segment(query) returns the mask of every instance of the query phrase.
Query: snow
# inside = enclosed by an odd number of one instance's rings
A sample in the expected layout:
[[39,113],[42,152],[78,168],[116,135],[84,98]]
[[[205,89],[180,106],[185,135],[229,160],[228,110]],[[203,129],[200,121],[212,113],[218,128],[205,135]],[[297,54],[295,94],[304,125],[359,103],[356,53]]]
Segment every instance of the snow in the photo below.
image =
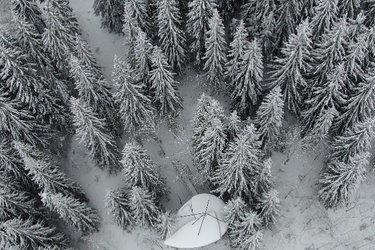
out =
[[[317,199],[317,188],[316,184],[324,161],[323,156],[324,150],[317,152],[302,152],[298,138],[290,137],[285,153],[273,152],[273,173],[276,183],[276,188],[279,192],[281,203],[281,214],[272,231],[266,231],[264,241],[265,249],[309,250],[318,249],[354,249],[369,250],[375,248],[375,189],[373,185],[375,177],[372,171],[368,175],[368,179],[361,186],[355,195],[353,202],[346,208],[335,210],[325,210]],[[137,228],[128,232],[115,225],[104,207],[104,199],[107,188],[121,187],[123,183],[120,175],[111,177],[94,165],[83,148],[73,137],[65,166],[69,176],[77,180],[85,190],[90,201],[90,205],[98,210],[102,220],[100,231],[86,238],[80,238],[76,235],[72,235],[76,248],[83,250],[138,250],[167,249],[154,233],[146,229]],[[192,134],[190,124],[197,101],[203,91],[201,87],[206,79],[188,66],[184,75],[178,78],[180,82],[179,90],[183,99],[183,109],[172,130],[164,121],[159,126],[156,138],[144,140],[144,146],[153,159],[160,167],[161,173],[167,177],[167,183],[170,188],[169,200],[164,202],[164,207],[175,212],[180,208],[182,204],[191,198],[192,194],[186,184],[177,178],[177,174],[171,163],[175,160],[180,160],[189,165],[194,173],[190,150],[190,139]],[[122,36],[111,34],[100,28],[100,19],[93,14],[92,4],[94,0],[71,0],[71,4],[84,32],[84,36],[88,41],[98,60],[99,65],[103,67],[106,77],[110,79],[114,55],[123,56],[126,52],[126,48],[123,44],[125,40]],[[227,237],[200,250],[225,250],[230,249]],[[288,131],[298,131],[299,128],[290,124]],[[199,193],[208,191],[196,186]]]

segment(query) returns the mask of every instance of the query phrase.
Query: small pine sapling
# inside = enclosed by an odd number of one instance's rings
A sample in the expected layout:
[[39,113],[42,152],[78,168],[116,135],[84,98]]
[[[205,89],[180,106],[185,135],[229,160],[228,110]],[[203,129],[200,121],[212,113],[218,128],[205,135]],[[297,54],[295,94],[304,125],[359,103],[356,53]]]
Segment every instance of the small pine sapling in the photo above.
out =
[[160,212],[158,215],[155,226],[155,229],[161,237],[162,240],[164,240],[169,237],[174,229],[175,224],[176,220],[176,215],[174,214],[170,211],[165,211],[167,212]]
[[237,197],[232,199],[227,202],[224,208],[223,212],[224,216],[224,220],[228,225],[228,227],[230,231],[235,229],[237,225],[237,224],[247,211],[247,206],[245,202],[243,201],[241,197],[237,196]]

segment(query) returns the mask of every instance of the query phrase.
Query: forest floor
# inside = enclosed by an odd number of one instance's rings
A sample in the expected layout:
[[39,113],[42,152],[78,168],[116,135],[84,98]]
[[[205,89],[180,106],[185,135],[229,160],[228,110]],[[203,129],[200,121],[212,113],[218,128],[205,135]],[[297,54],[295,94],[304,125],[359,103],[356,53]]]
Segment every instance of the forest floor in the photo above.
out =
[[[351,203],[345,208],[334,210],[325,210],[317,199],[317,183],[324,159],[324,148],[318,151],[308,152],[302,151],[298,136],[299,126],[288,118],[288,132],[286,149],[283,153],[277,152],[272,153],[274,178],[281,202],[281,214],[274,228],[265,232],[264,245],[264,250],[334,250],[355,249],[366,250],[375,249],[375,176],[374,171],[369,171],[366,179],[355,194]],[[73,137],[67,152],[64,168],[70,177],[78,181],[85,190],[90,201],[90,205],[98,210],[102,219],[100,231],[86,238],[81,238],[76,235],[72,235],[76,247],[81,250],[150,250],[167,249],[154,233],[145,229],[135,229],[130,232],[123,230],[113,223],[104,206],[104,200],[106,192],[109,188],[117,188],[123,185],[121,176],[111,176],[104,172],[99,170],[89,158],[81,144]],[[188,67],[179,79],[180,83],[179,89],[184,100],[183,104],[184,108],[178,118],[174,129],[170,129],[163,121],[157,131],[157,138],[152,138],[142,141],[155,162],[159,164],[162,174],[167,177],[167,181],[171,191],[169,198],[164,204],[167,209],[175,211],[193,195],[184,183],[178,180],[176,171],[172,166],[171,161],[180,160],[192,167],[190,148],[191,129],[190,122],[193,115],[198,97],[206,90],[201,87],[205,77]],[[100,19],[94,15],[92,7],[94,0],[69,0],[79,21],[84,34],[104,71],[106,77],[110,80],[114,55],[122,56],[126,55],[125,37],[108,33],[108,31],[100,28]],[[224,239],[200,250],[225,250],[230,249],[228,240],[225,236]],[[2,4],[8,0],[0,0],[0,22],[6,14],[6,6]],[[225,107],[229,107],[223,98],[216,96]]]

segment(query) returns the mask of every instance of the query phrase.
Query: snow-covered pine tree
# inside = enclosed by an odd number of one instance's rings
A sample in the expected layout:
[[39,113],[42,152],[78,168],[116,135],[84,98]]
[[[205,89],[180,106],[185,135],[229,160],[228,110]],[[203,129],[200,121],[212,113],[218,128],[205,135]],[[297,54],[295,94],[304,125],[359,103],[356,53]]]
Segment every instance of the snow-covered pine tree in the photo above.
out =
[[154,226],[157,221],[158,214],[160,213],[159,209],[156,205],[154,193],[151,192],[146,189],[137,186],[133,186],[129,193],[129,206],[135,225],[144,226],[150,225]]
[[1,173],[5,176],[10,176],[14,180],[19,181],[22,186],[30,188],[33,186],[32,181],[27,174],[22,164],[22,160],[19,157],[16,150],[13,147],[10,138],[6,138],[1,136],[0,139],[0,169]]
[[70,6],[69,4],[69,0],[46,0],[44,10],[46,10],[58,18],[60,24],[65,27],[70,31],[70,34],[81,34],[81,32],[78,21],[74,14],[73,15],[73,10]]
[[101,26],[104,28],[108,28],[110,32],[111,31],[117,33],[121,33],[123,24],[123,19],[122,21],[124,10],[124,0],[95,0],[93,6],[95,15],[100,15],[101,19]]
[[[344,58],[347,74],[353,79],[350,79],[354,82],[354,86],[358,81],[363,80],[364,74],[364,70],[367,65],[368,61],[368,33],[363,33],[349,41],[348,48],[348,53]],[[351,88],[350,84],[346,84],[350,93]]]
[[345,86],[347,79],[347,74],[344,63],[340,63],[328,74],[327,81],[322,84],[318,84],[312,87],[311,93],[311,97],[305,101],[306,105],[306,109],[301,114],[303,118],[303,126],[302,135],[307,138],[304,139],[307,147],[313,146],[323,139],[328,139],[329,133],[333,124],[334,119],[340,114],[341,108],[346,104]]
[[282,95],[280,86],[276,86],[266,95],[256,113],[256,117],[255,124],[258,130],[260,137],[262,147],[266,147],[273,148],[277,142],[279,136],[283,121],[284,115],[284,100]]
[[149,73],[150,89],[153,97],[153,101],[155,104],[161,116],[175,117],[180,109],[182,108],[182,101],[179,93],[177,89],[178,82],[174,79],[174,75],[169,66],[167,59],[163,53],[159,48],[155,46],[152,53],[151,58],[152,69]]
[[56,98],[52,96],[47,83],[42,78],[38,77],[36,73],[37,71],[36,66],[24,52],[14,46],[10,47],[0,42],[0,66],[2,69],[0,72],[0,77],[3,81],[2,87],[4,92],[8,94],[11,98],[16,100],[27,106],[27,107],[35,117],[49,124],[53,121],[57,123],[62,122],[64,114],[62,114],[62,107],[57,102]]
[[275,13],[276,18],[275,19],[276,23],[275,29],[276,45],[281,45],[289,39],[290,35],[295,33],[297,26],[300,22],[301,15],[302,1],[294,0],[282,0],[277,3]]
[[[150,35],[151,24],[151,20],[148,13],[150,1],[146,0],[124,0],[124,13],[128,13],[123,15],[131,17],[136,21],[137,26],[148,35]],[[123,20],[126,21],[128,20]]]
[[365,13],[366,18],[366,22],[367,26],[372,27],[375,22],[375,0],[364,0],[363,2],[362,0],[363,8],[363,9]]
[[133,135],[137,132],[148,131],[155,131],[154,110],[150,99],[146,94],[145,85],[141,82],[137,82],[134,78],[134,70],[131,69],[130,65],[116,56],[115,57],[114,61],[113,80],[116,90],[116,91],[113,95],[117,104],[120,108],[119,113],[124,125],[125,130]]
[[361,12],[357,15],[355,19],[353,18],[348,18],[349,32],[349,40],[351,40],[354,38],[355,38],[364,33],[368,33],[369,34],[371,27],[369,28],[365,25],[366,17],[364,14],[363,10],[362,12]]
[[95,73],[98,77],[102,76],[102,73],[99,66],[97,64],[96,59],[93,54],[87,42],[83,39],[81,35],[77,34],[75,34],[74,52],[73,54],[85,65]]
[[61,171],[57,165],[57,164],[51,157],[37,149],[37,148],[28,144],[23,143],[14,141],[13,145],[22,159],[25,169],[27,170],[28,174],[32,179],[39,187],[45,191],[54,193],[58,192],[62,193],[66,195],[71,195],[82,200],[86,200],[85,195],[81,187],[75,182],[67,177],[64,172]]
[[117,108],[115,104],[112,96],[110,92],[110,88],[103,76],[97,76],[92,68],[87,65],[81,60],[72,55],[69,60],[70,68],[70,73],[75,83],[75,88],[77,89],[80,99],[90,107],[100,118],[104,120],[109,131],[112,135],[117,135],[121,134],[121,127],[118,116]]
[[241,61],[245,52],[249,45],[248,42],[248,33],[244,25],[243,19],[242,21],[241,19],[233,35],[233,39],[229,46],[228,57],[227,55],[228,59],[225,69],[225,75],[228,79],[230,81],[234,80],[237,75]]
[[176,220],[176,215],[171,212],[172,211],[167,211],[165,212],[160,212],[158,215],[155,226],[155,229],[160,236],[161,236],[162,240],[164,240],[170,236],[174,228]]
[[252,33],[258,34],[260,33],[262,29],[262,25],[261,25],[267,17],[269,17],[271,13],[273,14],[276,10],[276,1],[274,0],[249,0],[242,4],[241,9],[241,17],[244,21],[246,28]]
[[236,4],[239,4],[234,0],[217,0],[217,7],[220,13],[223,17],[226,20],[230,20],[230,19],[233,14],[235,10]]
[[323,172],[320,181],[319,179],[320,188],[318,194],[320,199],[327,208],[333,208],[340,207],[346,205],[349,201],[353,193],[354,193],[365,176],[366,168],[369,162],[368,163],[369,154],[365,152],[355,156],[350,159],[348,163],[340,162],[333,161],[328,163]]
[[190,51],[194,54],[195,62],[199,67],[202,63],[203,57],[205,53],[205,43],[206,35],[208,31],[209,27],[209,21],[213,14],[213,10],[216,6],[216,3],[212,0],[194,0],[188,3],[189,11],[187,17],[187,21],[186,26],[188,35],[191,39]]
[[323,84],[326,80],[329,73],[335,66],[343,60],[346,54],[347,39],[348,29],[348,25],[346,19],[342,18],[333,24],[332,28],[322,35],[321,40],[317,43],[312,55],[316,65],[313,73],[316,79],[314,84]]
[[226,50],[225,29],[223,23],[223,21],[218,12],[216,8],[215,10],[214,8],[212,16],[209,21],[208,29],[205,41],[205,53],[203,59],[205,60],[204,69],[206,71],[206,75],[208,83],[217,91],[221,89],[225,89],[224,69],[227,62],[226,54]]
[[129,190],[124,188],[118,188],[120,189],[110,190],[107,192],[105,201],[108,212],[111,216],[116,224],[120,226],[124,229],[125,229],[133,223],[133,218],[130,212],[129,203]]
[[353,18],[357,15],[359,11],[361,6],[360,6],[362,1],[360,0],[339,0],[338,4],[339,8],[339,15],[342,16],[346,16],[349,18]]
[[134,52],[129,56],[134,56],[134,58],[130,58],[130,63],[135,72],[136,79],[143,82],[146,86],[149,91],[149,87],[150,89],[148,78],[149,80],[149,73],[151,69],[151,56],[153,47],[147,36],[145,32],[144,32],[138,28],[137,30],[137,34],[134,46]]
[[21,17],[27,22],[35,25],[39,33],[42,33],[45,26],[44,22],[42,18],[42,13],[40,8],[35,0],[11,0],[10,2],[10,6],[12,13],[16,13],[17,15]]
[[121,167],[120,158],[120,154],[113,138],[107,129],[107,125],[103,119],[99,118],[98,114],[93,111],[87,104],[78,99],[72,97],[70,102],[71,104],[71,111],[74,116],[73,119],[73,124],[76,130],[79,140],[84,143],[91,157],[98,165],[102,169],[108,169],[109,172],[117,172]]
[[257,195],[255,176],[261,167],[261,147],[258,133],[252,124],[247,126],[234,142],[230,143],[228,149],[220,160],[217,169],[213,174],[212,181],[216,187],[215,192],[222,196],[229,193],[232,196],[239,196],[245,199],[250,199]]
[[46,212],[41,209],[41,205],[39,201],[33,197],[28,193],[22,190],[15,190],[11,188],[0,189],[0,221],[3,221],[14,218],[27,218],[40,219],[44,216],[43,212]]
[[299,114],[305,89],[307,87],[306,74],[310,71],[311,67],[310,60],[309,62],[312,43],[311,38],[311,30],[307,21],[303,21],[297,28],[297,34],[291,34],[288,41],[281,50],[281,56],[275,59],[275,69],[272,76],[274,85],[279,85],[284,93],[285,104],[289,110],[297,114]]
[[375,68],[375,64],[371,63],[371,65],[366,69],[367,73],[366,73],[364,81],[359,83],[351,89],[351,93],[345,104],[342,109],[342,113],[338,116],[334,126],[336,132],[339,134],[351,127],[355,124],[359,122],[363,122],[367,119],[372,116],[375,109],[375,74],[372,70]]
[[237,111],[233,111],[230,115],[227,122],[227,129],[228,137],[228,141],[232,141],[239,135],[243,128],[243,124],[244,125],[237,113]]
[[277,50],[276,44],[275,29],[276,28],[275,23],[275,19],[274,12],[270,12],[263,20],[261,24],[261,29],[260,38],[262,46],[264,57],[267,62],[271,61],[273,59],[275,50]]
[[375,134],[373,130],[373,127],[375,119],[373,118],[368,118],[361,122],[356,123],[353,127],[348,128],[342,135],[337,135],[332,141],[330,145],[331,149],[330,159],[332,161],[348,163],[350,159],[362,152],[368,152],[371,146],[371,141]]
[[185,60],[186,55],[185,48],[185,35],[182,29],[182,21],[178,5],[176,0],[161,0],[157,2],[158,6],[158,35],[161,49],[168,59],[168,61],[171,66],[173,70],[179,72]]
[[87,206],[87,204],[81,201],[70,196],[63,195],[62,193],[52,193],[45,191],[40,194],[43,204],[58,215],[64,222],[71,226],[76,230],[84,235],[87,235],[98,231],[98,229],[100,222],[100,218],[96,210]]
[[280,205],[280,201],[278,197],[278,193],[275,189],[271,189],[264,193],[263,193],[259,199],[258,203],[256,206],[259,212],[259,215],[262,220],[265,227],[267,228],[271,228],[275,222],[277,218],[276,218],[279,214]]
[[162,195],[166,193],[165,181],[158,171],[156,164],[152,160],[151,158],[141,146],[134,142],[128,142],[124,147],[122,154],[122,158],[121,162],[123,167],[122,174],[124,177],[126,182],[130,187],[137,186],[147,189],[158,195]]
[[203,133],[201,138],[196,146],[194,153],[194,159],[201,176],[204,181],[210,180],[214,172],[215,168],[219,163],[222,157],[223,157],[223,153],[227,143],[227,140],[225,130],[225,126],[220,119],[216,117],[212,117],[208,126]]
[[18,218],[13,219],[0,222],[0,249],[37,249],[40,247],[46,249],[65,249],[67,246],[67,240],[65,236],[57,232],[56,228],[49,226],[44,225],[41,221],[34,221],[30,219],[25,220]]
[[246,204],[242,199],[242,198],[238,196],[234,198],[229,200],[228,200],[224,208],[223,212],[224,216],[224,220],[228,225],[228,227],[229,231],[234,230],[238,224],[239,220],[244,216],[248,209]]
[[[236,249],[246,250],[251,249],[260,249],[262,242],[262,235],[258,235],[258,230],[260,230],[262,222],[257,213],[253,211],[246,211],[237,223],[234,229],[230,231],[229,235],[231,243]],[[256,235],[256,237],[253,236]]]
[[312,19],[311,25],[312,27],[313,37],[315,41],[322,37],[321,36],[321,35],[329,31],[337,20],[338,16],[338,0],[318,0],[317,4],[314,8],[314,15]]
[[42,131],[48,131],[47,127],[42,126],[36,122],[34,117],[30,113],[30,112],[22,107],[23,105],[15,100],[9,99],[4,93],[0,95],[0,131],[5,134],[8,134],[13,140],[24,141],[29,143],[33,145],[47,145],[46,133]]

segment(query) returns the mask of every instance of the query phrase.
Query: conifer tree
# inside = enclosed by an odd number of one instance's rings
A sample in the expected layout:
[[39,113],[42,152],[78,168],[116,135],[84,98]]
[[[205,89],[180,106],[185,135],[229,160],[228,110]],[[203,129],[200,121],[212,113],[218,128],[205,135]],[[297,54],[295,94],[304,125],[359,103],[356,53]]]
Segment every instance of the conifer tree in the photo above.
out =
[[372,27],[375,21],[375,1],[373,0],[366,0],[362,1],[363,4],[363,8],[365,12],[366,20],[366,24],[370,27]]
[[119,170],[121,166],[119,160],[119,153],[114,141],[114,139],[108,132],[106,124],[103,119],[100,119],[96,113],[86,104],[79,100],[72,97],[71,100],[71,111],[74,116],[73,119],[73,124],[79,139],[86,147],[91,157],[98,165],[101,169],[108,169],[111,173]]
[[262,241],[262,234],[258,235],[259,230],[261,226],[261,220],[256,212],[252,211],[248,211],[244,213],[244,214],[237,223],[236,227],[231,231],[229,235],[230,235],[231,243],[236,249],[241,249],[245,250],[250,249],[259,249],[261,245]]
[[339,64],[344,58],[346,54],[347,39],[348,27],[346,20],[342,18],[334,23],[332,29],[323,34],[321,41],[316,44],[316,48],[312,55],[315,61],[316,65],[314,70],[315,80],[316,84],[321,84],[325,82],[328,74],[333,69],[335,65]]
[[180,71],[183,64],[185,60],[186,55],[185,50],[185,36],[181,26],[182,26],[182,21],[179,9],[176,0],[159,0],[158,3],[158,35],[161,49],[168,59],[169,64],[171,65],[172,69],[176,71]]
[[247,206],[245,202],[243,201],[241,197],[237,196],[238,197],[233,198],[227,202],[224,208],[223,212],[224,216],[224,220],[228,225],[228,227],[230,231],[235,229],[237,225],[237,224],[247,211]]
[[236,76],[239,69],[240,63],[240,59],[241,61],[243,57],[248,46],[249,46],[248,41],[248,33],[244,25],[244,24],[243,20],[240,20],[235,32],[233,35],[233,39],[229,46],[228,57],[228,61],[225,68],[225,73],[226,77],[228,77],[230,81],[235,79]]
[[42,33],[42,31],[45,26],[45,24],[42,18],[42,13],[40,8],[35,0],[11,0],[10,3],[10,7],[13,14],[14,12],[17,16],[21,17],[27,22],[35,25],[38,30],[39,33]]
[[239,113],[242,117],[246,117],[254,111],[254,107],[258,101],[258,97],[261,93],[261,89],[260,82],[263,77],[263,59],[261,47],[256,39],[254,39],[245,50],[243,56],[239,59],[241,60],[238,66],[238,70],[234,79],[231,86],[232,90],[231,96],[233,101],[233,106]]
[[147,87],[149,91],[150,88],[149,83],[148,78],[149,80],[149,73],[151,69],[151,55],[153,47],[146,34],[146,33],[139,29],[137,29],[137,34],[134,46],[134,53],[131,55],[135,57],[134,58],[130,58],[131,65],[135,72],[136,79],[142,81]]
[[187,21],[186,25],[188,34],[191,39],[190,49],[193,54],[195,59],[195,63],[200,66],[202,63],[203,57],[205,53],[205,43],[206,35],[208,31],[209,27],[209,21],[213,14],[213,10],[216,6],[216,3],[212,0],[194,0],[188,3],[189,11],[187,17]]
[[154,47],[151,59],[152,69],[149,73],[150,87],[153,97],[153,101],[156,105],[158,110],[160,111],[160,115],[163,116],[167,115],[172,117],[177,115],[178,110],[182,108],[182,102],[181,98],[177,89],[178,82],[174,79],[174,75],[171,71],[170,67],[164,54],[158,47]]
[[369,154],[361,152],[359,155],[357,155],[349,160],[348,163],[333,161],[328,163],[322,174],[320,181],[319,179],[320,188],[318,194],[320,199],[327,208],[333,208],[340,207],[346,205],[349,201],[352,195],[356,190],[363,179],[366,171],[366,165],[368,165],[368,160]]
[[371,146],[371,140],[374,135],[373,126],[374,122],[374,118],[367,118],[364,122],[360,122],[356,123],[353,127],[349,128],[341,135],[337,135],[330,144],[331,148],[330,160],[334,161],[348,163],[350,159],[354,157],[362,152],[368,152]]
[[251,125],[246,127],[234,142],[230,143],[228,149],[219,162],[219,165],[213,175],[212,182],[216,185],[216,189],[213,191],[220,194],[220,196],[227,194],[234,196],[239,196],[243,198],[249,197],[250,199],[256,193],[255,175],[260,167],[261,147],[258,134],[254,126]]
[[271,171],[272,165],[272,160],[273,159],[269,158],[262,163],[256,174],[257,175],[255,179],[256,183],[256,187],[257,191],[258,194],[262,194],[268,191],[273,185],[272,175]]
[[232,0],[218,0],[217,3],[217,7],[220,13],[224,18],[225,20],[229,20],[234,12],[235,10],[236,1]]
[[122,173],[126,181],[131,187],[138,186],[151,191],[156,194],[161,195],[166,192],[165,181],[159,173],[155,164],[150,157],[142,147],[134,142],[128,142],[124,147],[122,154],[123,156],[121,162],[123,166]]
[[[261,144],[263,147],[268,146],[274,146],[278,139],[282,125],[283,121],[284,113],[284,102],[280,87],[276,85],[263,100],[259,108],[256,113],[256,119],[255,123],[257,127],[260,137]],[[271,145],[268,144],[271,143]]]
[[[368,33],[362,33],[357,37],[349,41],[348,48],[348,53],[344,60],[345,60],[345,64],[347,73],[351,76],[352,80],[356,83],[364,78],[364,70],[367,65],[368,61]],[[346,84],[349,89],[351,88],[350,84]]]
[[129,196],[128,192],[130,192],[126,189],[117,189],[113,190],[109,190],[107,193],[106,198],[106,206],[109,211],[108,212],[112,217],[116,224],[120,226],[125,230],[128,226],[132,225],[133,221],[132,214],[130,213],[129,202]]
[[65,27],[70,31],[70,34],[81,34],[81,33],[77,19],[73,13],[73,9],[70,7],[69,2],[68,0],[47,0],[45,5],[46,5],[45,9],[52,14],[58,18],[60,24]]
[[25,169],[27,170],[29,175],[32,179],[39,187],[45,191],[54,193],[58,192],[62,193],[66,195],[71,195],[81,199],[85,200],[85,195],[82,189],[78,184],[67,177],[57,166],[57,164],[52,158],[38,150],[38,149],[30,145],[24,143],[18,142],[14,142],[14,147],[18,152],[24,164]]
[[246,27],[252,32],[258,33],[260,28],[261,28],[261,24],[267,17],[270,13],[274,13],[276,10],[276,1],[274,0],[249,0],[251,1],[246,1],[241,7],[241,17],[244,21]]
[[237,111],[233,111],[230,115],[228,119],[227,126],[227,132],[229,135],[229,136],[228,140],[231,141],[233,140],[239,135],[243,128],[243,124],[240,118],[237,113]]
[[21,190],[14,190],[10,188],[0,190],[0,220],[3,221],[14,218],[42,218],[44,210],[40,209],[40,205],[38,201],[28,193]]
[[360,0],[339,0],[339,4],[338,2],[340,16],[344,16],[345,15],[349,18],[354,18],[357,14],[360,8],[361,2]]
[[70,196],[63,195],[62,193],[56,193],[44,192],[40,194],[43,204],[47,207],[52,211],[58,214],[61,219],[68,224],[75,228],[76,230],[84,235],[87,235],[98,231],[99,224],[100,222],[100,218],[96,210],[89,207],[84,203],[79,200],[74,198]]
[[85,65],[95,73],[98,77],[102,76],[102,74],[100,68],[97,64],[96,59],[93,54],[89,47],[88,43],[83,39],[81,35],[77,34],[75,34],[74,53],[75,56]]
[[155,197],[154,193],[150,192],[146,189],[137,186],[133,186],[130,191],[129,196],[129,207],[132,215],[134,219],[134,224],[141,226],[145,226],[149,225],[154,226],[157,220],[157,217],[159,213],[159,210],[155,203]]
[[123,122],[125,130],[134,135],[137,131],[153,131],[155,126],[154,119],[154,109],[152,106],[151,101],[145,92],[145,85],[136,81],[134,75],[134,70],[131,69],[129,64],[115,56],[114,63],[113,80],[115,85],[116,91],[114,94],[115,101],[120,108],[120,116]]
[[281,50],[281,56],[275,60],[276,63],[275,70],[272,76],[274,79],[274,85],[278,85],[283,89],[285,104],[289,110],[297,114],[300,112],[302,98],[304,89],[307,87],[306,74],[311,68],[309,60],[312,43],[311,38],[311,30],[307,22],[303,22],[298,26],[296,34],[291,34],[288,41]]
[[34,222],[30,219],[25,220],[18,218],[13,219],[4,221],[0,223],[0,249],[36,249],[40,247],[46,249],[63,249],[67,247],[67,242],[64,236],[57,232],[56,228],[44,225],[42,222],[38,221]]
[[370,65],[367,69],[367,73],[365,76],[365,80],[359,83],[353,87],[352,92],[344,106],[342,112],[335,122],[335,131],[339,133],[352,127],[356,123],[365,121],[367,118],[371,117],[375,108],[375,75],[372,71],[375,65]]
[[212,16],[209,21],[207,36],[205,40],[205,47],[206,51],[203,59],[205,60],[204,69],[206,71],[206,75],[208,83],[217,90],[224,89],[225,85],[224,76],[224,69],[227,62],[226,52],[225,29],[223,23],[223,21],[218,12],[216,8],[215,10],[214,8]]
[[313,86],[310,100],[306,100],[306,104],[307,108],[301,113],[304,120],[303,125],[304,123],[303,133],[304,135],[308,134],[308,141],[314,144],[322,139],[327,137],[335,118],[340,114],[340,109],[346,104],[346,97],[344,93],[345,82],[347,78],[345,66],[342,63],[337,66],[334,69],[328,76],[327,81],[322,84]]
[[14,140],[24,141],[29,143],[33,145],[37,145],[39,144],[43,145],[47,144],[43,131],[48,129],[44,127],[35,122],[35,120],[28,110],[23,109],[20,103],[5,96],[5,94],[0,94],[0,132],[7,134]]
[[314,40],[318,40],[321,36],[323,34],[330,30],[335,22],[337,21],[338,15],[338,0],[318,0],[317,6],[315,6],[314,11],[314,15],[311,23]]
[[213,117],[209,125],[203,133],[202,138],[199,140],[199,144],[196,146],[196,150],[194,154],[194,159],[196,163],[202,177],[207,181],[213,174],[214,169],[220,161],[223,155],[224,150],[226,145],[226,137],[224,124],[217,118]]
[[24,168],[22,164],[22,161],[18,155],[16,150],[13,147],[10,138],[0,137],[0,169],[1,173],[5,176],[10,176],[14,179],[21,183],[24,187],[31,187],[33,186],[32,182]]
[[108,84],[103,77],[98,77],[95,73],[90,67],[86,65],[80,60],[74,56],[71,56],[69,63],[70,65],[70,72],[73,78],[75,83],[75,87],[78,91],[79,96],[82,101],[92,108],[94,112],[98,114],[101,119],[104,119],[107,127],[112,134],[116,135],[120,134],[120,127],[119,121],[117,115],[117,108],[110,92],[110,88]]
[[275,21],[276,21],[275,27],[276,37],[276,44],[279,45],[285,42],[289,39],[290,35],[295,33],[297,26],[300,21],[301,6],[302,2],[294,0],[281,0],[277,5],[275,12],[276,17]]
[[277,50],[276,42],[276,37],[274,36],[276,27],[275,24],[275,16],[274,12],[270,12],[263,20],[261,23],[261,30],[260,37],[263,51],[264,57],[268,62],[272,60],[274,56],[275,50]]
[[174,228],[176,219],[176,215],[174,214],[170,211],[165,211],[167,212],[160,212],[157,218],[157,223],[156,221],[155,229],[161,237],[164,240],[170,236]]
[[280,201],[278,197],[278,192],[274,189],[270,189],[270,190],[262,194],[256,207],[259,211],[259,215],[261,218],[265,227],[270,228],[272,227],[276,220],[276,217],[279,215]]
[[93,6],[95,15],[100,15],[101,17],[101,26],[104,28],[108,28],[110,32],[111,31],[116,33],[120,33],[122,31],[122,27],[123,23],[122,20],[124,9],[124,1],[122,0],[95,0]]
[[136,22],[137,26],[149,35],[150,35],[150,18],[148,15],[148,8],[149,1],[143,0],[125,0],[124,5],[124,13],[129,13],[125,15],[132,17]]

